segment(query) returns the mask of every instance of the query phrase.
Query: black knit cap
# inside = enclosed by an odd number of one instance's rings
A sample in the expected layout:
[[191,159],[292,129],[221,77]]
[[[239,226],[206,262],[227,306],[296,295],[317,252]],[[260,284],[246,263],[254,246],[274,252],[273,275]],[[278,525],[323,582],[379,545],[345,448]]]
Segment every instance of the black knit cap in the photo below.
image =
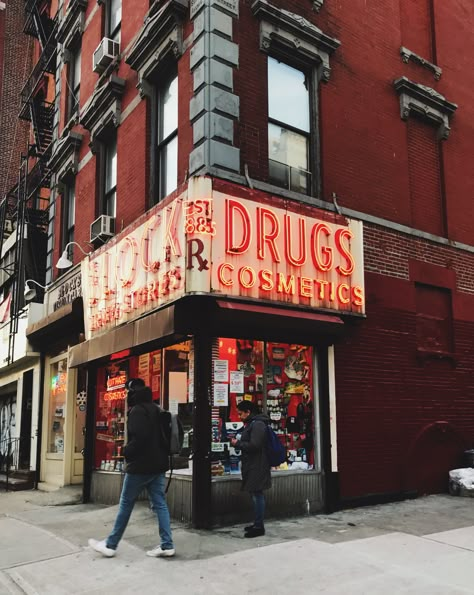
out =
[[126,382],[125,387],[128,391],[135,391],[141,388],[145,387],[145,382],[140,378],[131,378]]

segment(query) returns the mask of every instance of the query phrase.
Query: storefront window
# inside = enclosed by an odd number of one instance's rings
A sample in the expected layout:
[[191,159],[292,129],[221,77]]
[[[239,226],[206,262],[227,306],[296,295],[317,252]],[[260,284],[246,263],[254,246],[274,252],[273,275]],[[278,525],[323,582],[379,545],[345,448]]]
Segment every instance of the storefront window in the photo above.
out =
[[179,415],[186,432],[183,450],[180,457],[175,457],[175,467],[187,467],[190,442],[190,432],[192,428],[192,405],[193,397],[189,372],[192,359],[192,342],[188,341],[167,348],[128,358],[117,362],[113,361],[98,371],[98,387],[96,415],[95,468],[104,471],[123,472],[125,467],[123,448],[126,439],[127,405],[125,384],[129,378],[141,378],[151,388],[154,402],[163,408]]
[[237,404],[243,400],[249,400],[256,404],[262,413],[266,413],[270,419],[270,425],[286,448],[287,460],[277,470],[310,470],[315,468],[315,429],[313,383],[313,347],[294,344],[220,338],[216,347],[213,359],[212,455],[212,473],[216,476],[240,472],[240,452],[230,446],[230,439],[240,432],[243,425],[237,414]]
[[48,435],[48,453],[64,453],[64,428],[66,412],[67,382],[67,359],[63,359],[51,365],[51,380],[49,404],[48,424],[49,428]]

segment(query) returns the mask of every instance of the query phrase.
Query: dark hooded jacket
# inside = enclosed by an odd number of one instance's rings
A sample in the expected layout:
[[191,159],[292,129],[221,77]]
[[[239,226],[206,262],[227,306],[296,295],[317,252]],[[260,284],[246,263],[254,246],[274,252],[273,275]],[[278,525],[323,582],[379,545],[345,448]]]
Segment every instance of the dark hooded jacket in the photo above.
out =
[[265,490],[271,488],[271,470],[267,455],[266,445],[268,440],[266,427],[270,421],[268,416],[263,414],[258,414],[248,418],[243,429],[240,441],[234,446],[242,451],[242,490],[251,492]]
[[159,409],[152,401],[152,394],[148,386],[135,391],[133,395],[133,406],[128,417],[128,441],[124,449],[124,455],[127,463],[126,472],[132,474],[155,474],[164,472],[169,469],[169,457],[162,438],[162,432],[160,428]]

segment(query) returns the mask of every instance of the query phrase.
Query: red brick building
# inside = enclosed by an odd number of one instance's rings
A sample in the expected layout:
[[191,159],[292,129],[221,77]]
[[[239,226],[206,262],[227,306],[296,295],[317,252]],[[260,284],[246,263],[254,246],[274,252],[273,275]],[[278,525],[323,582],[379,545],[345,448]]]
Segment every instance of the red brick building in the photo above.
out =
[[17,184],[20,161],[20,153],[26,151],[28,139],[28,128],[17,118],[20,110],[20,92],[31,67],[31,57],[34,43],[25,41],[23,33],[24,19],[24,2],[14,0],[8,3],[0,2],[0,157],[0,192],[1,198]]
[[[145,2],[73,0],[59,7],[56,85],[57,129],[51,156],[51,205],[46,280],[58,292],[54,263],[73,239],[71,256],[76,264],[93,247],[80,276],[84,297],[85,339],[69,351],[70,388],[87,371],[87,430],[84,476],[86,498],[115,499],[123,459],[107,432],[123,418],[111,373],[112,362],[122,377],[138,374],[154,385],[155,398],[181,414],[188,424],[193,470],[183,474],[171,495],[173,514],[201,525],[229,518],[241,502],[234,476],[239,458],[228,446],[227,433],[233,431],[235,403],[247,397],[265,408],[288,451],[288,464],[277,472],[269,504],[272,514],[295,514],[375,499],[390,499],[446,490],[448,469],[461,465],[463,450],[473,446],[474,418],[472,411],[474,252],[470,219],[474,182],[469,165],[473,152],[471,43],[474,15],[468,0],[450,6],[436,0],[406,0],[348,7],[330,0],[297,1],[177,0]],[[33,345],[52,331],[52,318],[29,333]],[[55,334],[58,347],[51,357],[60,357],[66,346]],[[79,325],[66,343],[71,347],[82,330]]]

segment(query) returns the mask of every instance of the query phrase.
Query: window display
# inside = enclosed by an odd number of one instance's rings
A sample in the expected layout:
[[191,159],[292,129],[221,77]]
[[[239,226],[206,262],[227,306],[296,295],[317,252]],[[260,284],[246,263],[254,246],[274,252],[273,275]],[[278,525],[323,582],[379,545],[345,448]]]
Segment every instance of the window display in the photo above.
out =
[[96,414],[96,434],[95,467],[103,471],[122,471],[124,464],[122,449],[125,441],[126,423],[126,392],[125,385],[129,377],[129,360],[119,362],[112,362],[105,368],[100,370],[98,376],[98,400]]
[[313,348],[305,345],[220,338],[213,359],[212,455],[212,474],[216,476],[240,472],[240,452],[230,446],[230,439],[240,432],[243,426],[237,415],[237,404],[243,400],[253,401],[270,419],[270,425],[286,448],[287,461],[279,466],[278,470],[309,470],[315,467],[313,375]]
[[48,453],[64,453],[64,427],[66,415],[67,381],[67,359],[65,358],[51,365],[51,382],[48,420],[49,428]]
[[142,378],[147,386],[151,388],[154,402],[172,413],[178,414],[185,430],[185,437],[182,453],[174,459],[176,467],[188,467],[188,461],[191,444],[190,437],[192,433],[192,409],[193,395],[190,377],[192,370],[192,342],[188,341],[148,353],[125,359],[117,362],[113,361],[98,371],[97,384],[95,459],[95,469],[103,471],[116,472],[124,472],[125,464],[123,449],[126,439],[126,427],[128,410],[125,384],[129,378]]

